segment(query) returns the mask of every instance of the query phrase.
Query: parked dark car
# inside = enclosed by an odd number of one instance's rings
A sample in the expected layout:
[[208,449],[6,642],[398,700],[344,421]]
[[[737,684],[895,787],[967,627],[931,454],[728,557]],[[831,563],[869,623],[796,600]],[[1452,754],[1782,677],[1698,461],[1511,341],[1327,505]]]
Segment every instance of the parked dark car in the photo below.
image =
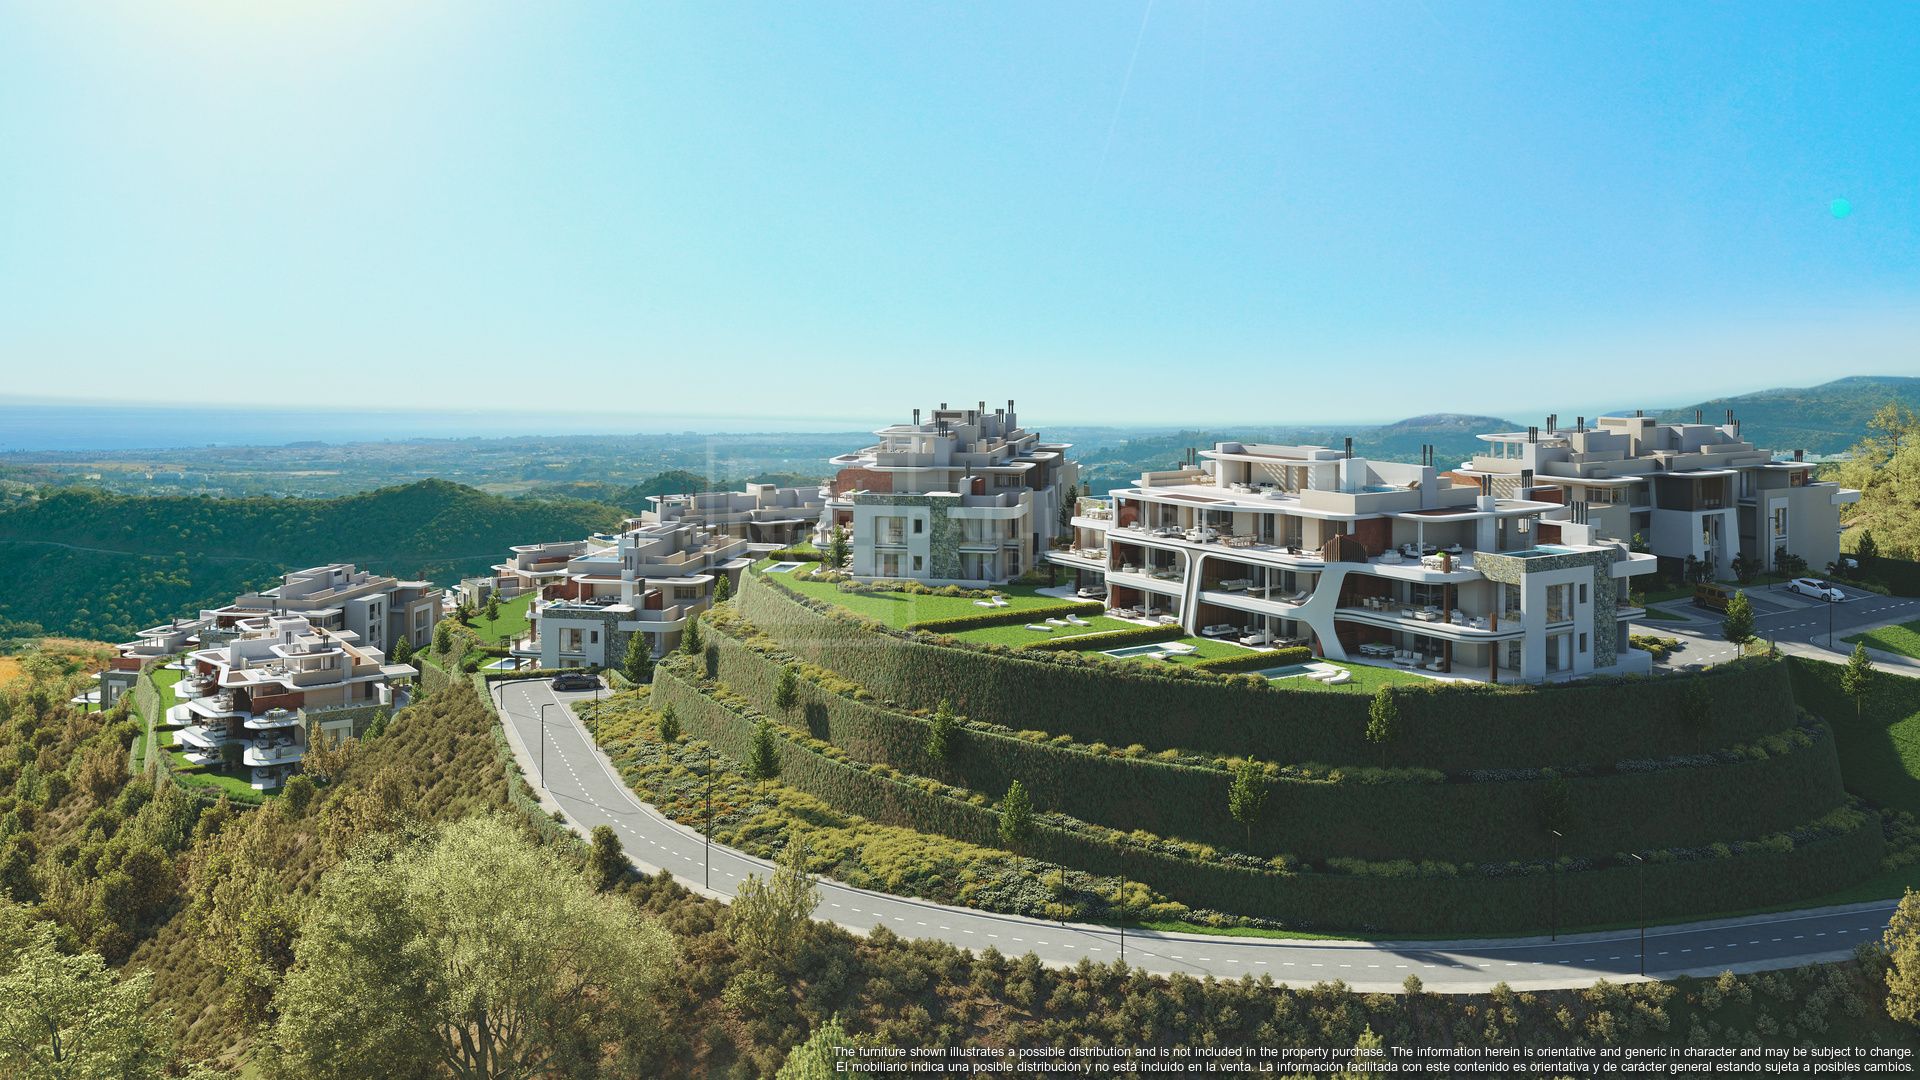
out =
[[555,690],[590,690],[597,689],[600,685],[599,680],[596,676],[582,672],[570,672],[557,675],[551,680],[550,687]]

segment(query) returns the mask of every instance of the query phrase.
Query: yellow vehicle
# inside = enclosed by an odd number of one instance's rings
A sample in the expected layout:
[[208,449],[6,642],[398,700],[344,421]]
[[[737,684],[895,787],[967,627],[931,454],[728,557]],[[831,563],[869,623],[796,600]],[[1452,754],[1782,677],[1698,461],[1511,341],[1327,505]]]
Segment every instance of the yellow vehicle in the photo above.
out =
[[1719,583],[1704,582],[1695,585],[1693,600],[1696,605],[1724,613],[1734,591],[1727,586]]

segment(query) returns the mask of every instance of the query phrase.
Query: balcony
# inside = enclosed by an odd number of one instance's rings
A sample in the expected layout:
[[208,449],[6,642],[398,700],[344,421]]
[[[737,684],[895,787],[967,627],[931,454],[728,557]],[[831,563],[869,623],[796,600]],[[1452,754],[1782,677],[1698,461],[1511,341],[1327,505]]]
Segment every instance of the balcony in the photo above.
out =
[[297,741],[263,738],[248,745],[244,750],[242,760],[245,765],[256,767],[282,765],[298,762],[304,754],[304,745]]
[[298,713],[290,709],[282,708],[272,708],[257,716],[248,717],[242,725],[249,730],[262,731],[291,729],[299,726],[301,721]]

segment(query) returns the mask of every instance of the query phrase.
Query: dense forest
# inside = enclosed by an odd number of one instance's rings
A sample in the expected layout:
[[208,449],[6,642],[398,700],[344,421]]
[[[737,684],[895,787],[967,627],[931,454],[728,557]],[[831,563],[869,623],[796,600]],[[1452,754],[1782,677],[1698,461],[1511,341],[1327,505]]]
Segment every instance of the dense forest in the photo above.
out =
[[1920,940],[1797,971],[1532,994],[1501,989],[1479,996],[1357,994],[1337,983],[1287,989],[1266,981],[1159,978],[1116,964],[1050,969],[1029,958],[903,939],[883,929],[863,938],[808,920],[814,890],[794,859],[729,908],[630,869],[610,832],[584,845],[529,808],[480,696],[461,682],[404,710],[381,735],[312,757],[308,774],[257,810],[194,798],[159,775],[128,775],[126,747],[139,725],[124,712],[81,714],[65,703],[68,685],[49,674],[0,691],[0,997],[0,1075],[30,1075],[53,1030],[96,1055],[59,1075],[142,1077],[248,1068],[265,1076],[818,1076],[832,1071],[823,1057],[836,1045],[1068,1046],[1261,1044],[1287,1046],[1909,1045]]
[[0,553],[8,560],[10,587],[0,595],[0,623],[15,637],[43,632],[115,641],[164,619],[224,602],[240,592],[271,583],[284,571],[340,560],[397,576],[430,578],[445,583],[485,570],[515,544],[577,537],[616,526],[625,514],[617,507],[575,499],[504,498],[443,481],[431,480],[340,498],[312,499],[121,496],[83,489],[57,489],[0,514]]

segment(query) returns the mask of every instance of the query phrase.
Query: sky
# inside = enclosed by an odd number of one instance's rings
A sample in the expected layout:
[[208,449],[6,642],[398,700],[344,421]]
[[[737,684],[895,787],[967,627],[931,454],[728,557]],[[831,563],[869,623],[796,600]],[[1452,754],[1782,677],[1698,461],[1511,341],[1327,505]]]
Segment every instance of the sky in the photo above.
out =
[[1907,4],[1051,3],[385,3],[228,0],[79,4],[0,0],[0,394],[13,398],[311,408],[587,411],[695,422],[699,417],[893,420],[919,405],[1017,398],[1028,426],[1382,420],[1433,411],[1509,414],[1643,401],[1650,407],[1853,374],[1920,374],[1920,5]]

